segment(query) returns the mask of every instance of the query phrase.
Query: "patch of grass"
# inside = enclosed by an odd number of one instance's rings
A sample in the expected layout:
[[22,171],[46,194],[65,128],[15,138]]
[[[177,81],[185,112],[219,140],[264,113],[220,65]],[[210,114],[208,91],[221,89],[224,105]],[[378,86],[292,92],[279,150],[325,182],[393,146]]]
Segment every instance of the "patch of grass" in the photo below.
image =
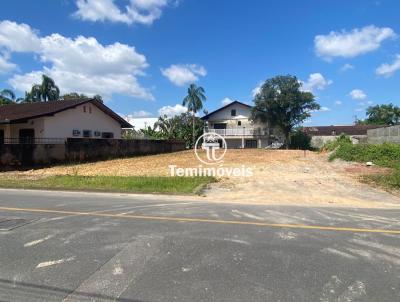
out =
[[385,167],[394,168],[400,168],[400,145],[396,144],[389,143],[385,143],[380,145],[364,144],[358,144],[354,145],[345,143],[339,145],[331,155],[330,160],[338,158],[348,161],[365,162],[370,161],[377,165]]
[[7,188],[42,189],[71,190],[96,191],[120,192],[141,193],[181,193],[186,194],[195,193],[203,187],[208,184],[216,180],[211,177],[141,177],[137,176],[133,177],[101,176],[77,176],[68,175],[66,176],[52,176],[44,178],[35,179],[19,178],[0,178],[0,187]]
[[372,182],[373,183],[377,184],[383,187],[395,189],[400,189],[400,170],[396,168],[392,173],[388,174],[370,175],[365,176],[361,179],[368,183]]
[[386,143],[378,145],[370,144],[359,144],[353,145],[349,138],[340,136],[336,141],[331,142],[324,147],[328,150],[333,150],[333,153],[330,155],[329,160],[340,159],[347,161],[366,162],[371,162],[376,165],[393,169],[391,173],[387,174],[373,175],[364,176],[362,179],[367,182],[372,182],[387,188],[391,188],[400,189],[400,144]]

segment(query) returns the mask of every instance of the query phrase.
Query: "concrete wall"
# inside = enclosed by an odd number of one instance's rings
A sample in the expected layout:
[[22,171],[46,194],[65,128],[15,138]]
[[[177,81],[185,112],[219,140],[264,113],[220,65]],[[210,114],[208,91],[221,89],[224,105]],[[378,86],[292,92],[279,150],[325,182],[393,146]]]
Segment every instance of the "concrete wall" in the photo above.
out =
[[[311,146],[314,148],[322,148],[325,144],[326,143],[336,140],[336,139],[341,136],[312,136],[311,141]],[[350,138],[353,144],[357,144],[361,142],[365,142],[367,136],[365,135],[353,135],[355,136],[350,136]]]
[[105,139],[89,139],[69,138],[65,144],[0,144],[0,169],[9,166],[24,166],[47,165],[57,163],[64,163],[103,160],[113,158],[143,155],[167,153],[185,150],[185,141],[149,140],[127,140]]
[[375,129],[371,129],[367,131],[367,142],[371,144],[381,144],[387,142],[396,143],[400,143],[400,125],[397,125],[393,126]]
[[176,140],[118,140],[106,139],[102,140],[90,139],[79,139],[71,138],[67,140],[66,147],[66,161],[92,161],[113,158],[154,154],[167,153],[185,150],[185,142],[181,140],[180,141]]
[[0,168],[7,166],[24,166],[43,165],[47,165],[55,163],[64,161],[65,157],[65,145],[61,144],[58,145],[54,144],[28,145],[11,144],[0,144]]

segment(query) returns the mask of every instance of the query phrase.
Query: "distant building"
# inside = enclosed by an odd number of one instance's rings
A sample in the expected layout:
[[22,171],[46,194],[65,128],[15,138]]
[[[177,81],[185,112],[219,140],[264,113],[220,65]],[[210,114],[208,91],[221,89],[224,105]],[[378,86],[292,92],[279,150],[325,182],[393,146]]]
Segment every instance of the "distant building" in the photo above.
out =
[[202,117],[205,122],[205,132],[210,132],[219,134],[225,139],[228,148],[264,148],[274,143],[283,141],[283,136],[279,130],[270,128],[268,124],[258,123],[251,120],[251,106],[237,101],[233,102],[220,108]]
[[304,132],[311,136],[312,139],[311,142],[312,147],[316,148],[320,148],[326,143],[334,140],[338,137],[343,134],[349,136],[353,143],[355,144],[366,141],[367,137],[367,130],[374,129],[384,127],[383,125],[332,125],[330,126],[320,126],[304,127]]
[[126,121],[101,102],[93,99],[75,99],[69,100],[16,104],[0,106],[0,143],[23,143],[24,141],[33,142],[39,141],[48,142],[52,140],[59,140],[63,141],[67,138],[110,138],[121,139],[121,128],[130,128],[133,126]]

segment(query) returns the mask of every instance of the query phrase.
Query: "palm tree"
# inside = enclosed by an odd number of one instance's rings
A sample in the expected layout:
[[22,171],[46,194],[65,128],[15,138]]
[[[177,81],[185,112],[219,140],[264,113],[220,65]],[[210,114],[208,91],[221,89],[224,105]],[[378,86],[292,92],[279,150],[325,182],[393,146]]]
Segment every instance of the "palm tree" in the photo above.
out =
[[42,100],[46,102],[47,101],[54,101],[58,100],[60,95],[60,91],[58,87],[55,83],[53,79],[43,74],[42,77],[42,82],[40,86],[40,92]]
[[206,99],[205,92],[204,88],[200,87],[198,87],[194,84],[191,84],[188,89],[187,91],[187,95],[183,100],[183,106],[185,106],[189,109],[187,110],[192,113],[192,117],[193,135],[192,137],[193,141],[193,148],[195,144],[195,114],[200,110],[203,108],[203,103]]
[[53,79],[43,74],[42,77],[42,83],[40,84],[34,84],[32,87],[30,92],[26,92],[25,95],[24,102],[39,102],[43,101],[43,102],[60,100],[59,99],[60,95],[60,91],[58,87],[55,83]]
[[15,94],[12,90],[8,89],[4,89],[0,91],[0,105],[4,105],[11,104],[15,102]]

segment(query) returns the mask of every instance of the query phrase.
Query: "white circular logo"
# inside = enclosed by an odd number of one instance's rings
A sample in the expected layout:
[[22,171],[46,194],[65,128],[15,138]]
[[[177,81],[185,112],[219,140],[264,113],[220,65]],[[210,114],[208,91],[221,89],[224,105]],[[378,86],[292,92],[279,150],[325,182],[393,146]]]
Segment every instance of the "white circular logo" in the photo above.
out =
[[[217,164],[222,162],[224,157],[227,150],[227,145],[225,139],[220,135],[216,133],[205,133],[199,137],[196,142],[194,148],[197,159],[201,162],[208,165]],[[205,158],[199,155],[198,149],[198,145],[201,140],[203,140],[201,147],[201,149],[206,151]],[[223,149],[223,151],[221,155],[217,157],[216,150]]]

